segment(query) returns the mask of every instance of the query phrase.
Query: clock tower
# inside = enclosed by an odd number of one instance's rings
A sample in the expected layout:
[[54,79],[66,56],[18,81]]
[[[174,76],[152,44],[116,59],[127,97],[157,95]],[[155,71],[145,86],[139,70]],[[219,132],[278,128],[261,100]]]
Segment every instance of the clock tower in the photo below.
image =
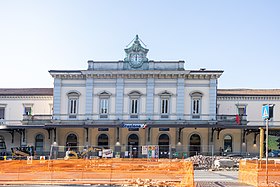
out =
[[146,57],[149,50],[143,47],[142,47],[141,43],[145,45],[139,38],[137,34],[136,36],[130,44],[128,45],[129,47],[125,49],[126,57],[124,60],[125,69],[147,69],[148,65],[148,58]]

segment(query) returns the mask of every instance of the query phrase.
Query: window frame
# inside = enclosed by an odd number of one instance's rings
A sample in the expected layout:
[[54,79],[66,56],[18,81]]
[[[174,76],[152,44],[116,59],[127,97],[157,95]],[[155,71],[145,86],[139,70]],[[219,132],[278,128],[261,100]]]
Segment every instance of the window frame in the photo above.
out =
[[191,118],[194,119],[201,119],[202,111],[202,102],[203,94],[199,91],[195,91],[191,93],[190,92],[191,100]]
[[172,94],[166,90],[165,91],[159,94],[160,98],[160,118],[163,119],[169,118],[171,107],[171,98]]
[[0,115],[0,120],[5,120],[6,106],[5,105],[1,105],[0,103],[0,109],[3,109],[3,114],[2,119]]
[[79,98],[81,94],[77,91],[70,91],[67,93],[68,99],[68,113],[69,119],[76,119],[78,114],[79,108]]
[[128,94],[129,98],[129,112],[130,118],[134,118],[134,119],[139,117],[140,111],[140,103],[142,102],[140,102],[142,94],[141,92],[137,91],[132,91]]
[[[237,115],[244,116],[245,115],[246,117],[247,113],[247,104],[236,104],[237,111]],[[241,109],[243,109],[242,113],[241,110]]]
[[[99,98],[99,118],[105,119],[109,117],[108,116],[110,112],[110,99],[111,93],[107,92],[108,91],[104,91],[98,94]],[[105,108],[103,108],[104,104],[103,105],[103,101],[105,101]],[[103,112],[103,109],[107,109],[107,111],[105,112]]]
[[[35,137],[35,146],[34,147],[36,152],[39,153],[43,153],[44,151],[44,135],[40,133],[41,134],[37,134]],[[43,141],[39,141],[42,143],[42,146],[39,146],[41,149],[40,151],[37,150],[38,146],[37,146],[38,141],[36,140],[38,140],[37,137],[41,135],[42,137],[42,139],[39,139]]]

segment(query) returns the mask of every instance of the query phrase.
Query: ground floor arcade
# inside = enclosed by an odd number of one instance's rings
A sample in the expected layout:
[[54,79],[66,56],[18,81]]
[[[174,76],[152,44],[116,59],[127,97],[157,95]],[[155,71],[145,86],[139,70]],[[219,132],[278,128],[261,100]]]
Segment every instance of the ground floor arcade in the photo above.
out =
[[159,157],[164,158],[171,158],[174,154],[178,156],[186,155],[190,156],[198,154],[211,155],[230,154],[232,153],[246,155],[258,155],[259,149],[259,135],[258,130],[235,129],[205,128],[149,128],[118,128],[120,127],[112,128],[103,127],[97,128],[65,128],[56,127],[52,128],[30,128],[8,131],[10,130],[0,131],[0,145],[2,150],[5,148],[8,153],[12,147],[29,146],[34,146],[35,150],[38,155],[48,155],[51,147],[54,143],[59,146],[64,146],[79,151],[87,146],[99,146],[109,148],[125,157],[142,157],[143,146],[150,146],[148,145],[158,146]]

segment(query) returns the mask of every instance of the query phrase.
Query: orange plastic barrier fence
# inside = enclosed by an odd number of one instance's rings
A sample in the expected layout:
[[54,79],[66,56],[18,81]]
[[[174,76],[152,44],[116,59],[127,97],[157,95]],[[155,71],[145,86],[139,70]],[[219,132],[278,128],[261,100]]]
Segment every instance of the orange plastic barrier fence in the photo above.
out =
[[0,161],[0,184],[99,184],[122,185],[130,185],[163,186],[175,186],[194,187],[194,174],[192,162],[188,162],[183,160],[168,160],[160,159],[157,161],[151,161],[144,159],[105,159],[83,160],[78,159],[76,160],[22,160]]
[[267,167],[268,169],[266,171],[266,161],[264,160],[241,160],[239,166],[239,181],[245,183],[256,186],[257,187],[280,187],[280,160],[269,160],[268,163]]

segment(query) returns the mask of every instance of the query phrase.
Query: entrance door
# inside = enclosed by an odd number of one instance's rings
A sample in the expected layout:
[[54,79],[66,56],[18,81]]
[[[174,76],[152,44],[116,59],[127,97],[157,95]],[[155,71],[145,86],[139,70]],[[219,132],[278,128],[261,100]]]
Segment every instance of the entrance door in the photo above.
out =
[[167,134],[163,134],[159,136],[159,142],[158,140],[159,144],[158,142],[159,146],[159,158],[169,158],[169,136]]
[[4,137],[0,135],[0,156],[2,156],[6,155],[6,146],[5,142]]
[[134,134],[130,134],[132,135],[129,135],[128,140],[128,150],[126,151],[129,151],[131,157],[134,158],[138,158],[138,152],[139,148],[138,147],[139,143],[139,139],[138,135]]
[[67,136],[66,143],[67,148],[70,148],[70,150],[77,151],[78,151],[78,146],[77,148],[78,144],[77,137],[75,134],[70,134]]
[[189,147],[190,156],[193,156],[199,154],[201,151],[201,139],[199,135],[197,134],[193,134],[190,138],[190,149]]
[[98,137],[98,146],[100,146],[106,149],[107,149],[109,144],[108,143],[108,136],[105,134],[100,134]]

